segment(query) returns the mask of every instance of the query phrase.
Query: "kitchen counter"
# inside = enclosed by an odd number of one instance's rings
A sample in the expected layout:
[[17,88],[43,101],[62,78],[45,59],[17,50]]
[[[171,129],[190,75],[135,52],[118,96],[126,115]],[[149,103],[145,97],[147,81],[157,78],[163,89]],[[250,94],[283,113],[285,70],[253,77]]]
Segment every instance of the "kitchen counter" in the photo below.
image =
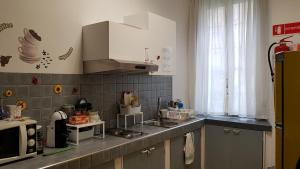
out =
[[[80,158],[91,157],[91,164],[99,164],[104,163],[119,157],[123,155],[128,154],[159,143],[167,139],[173,138],[181,135],[185,133],[199,129],[205,124],[222,125],[230,127],[242,128],[255,130],[266,131],[271,131],[272,127],[267,120],[254,120],[238,118],[217,116],[198,116],[198,117],[171,128],[165,128],[143,125],[143,131],[148,134],[142,136],[131,139],[126,139],[124,138],[106,135],[105,139],[90,139],[83,141],[77,146],[73,149],[67,151],[52,155],[48,156],[44,156],[40,155],[36,157],[23,160],[0,166],[1,169],[23,169],[46,168],[68,162],[75,160]],[[133,129],[139,131],[141,125],[136,125],[130,129]]]

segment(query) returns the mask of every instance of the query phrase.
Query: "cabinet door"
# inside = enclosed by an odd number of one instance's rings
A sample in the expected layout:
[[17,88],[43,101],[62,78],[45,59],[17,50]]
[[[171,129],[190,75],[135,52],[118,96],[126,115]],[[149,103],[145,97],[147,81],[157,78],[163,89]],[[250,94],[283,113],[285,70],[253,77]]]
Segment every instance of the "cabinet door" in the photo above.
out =
[[201,156],[200,158],[201,152],[201,147],[200,130],[197,130],[193,132],[194,134],[194,138],[195,154],[194,161],[191,165],[187,166],[185,165],[184,156],[185,137],[184,136],[180,137],[177,137],[171,140],[171,150],[170,154],[171,162],[171,169],[199,169],[201,165]]
[[148,155],[141,150],[142,151],[138,151],[127,155],[123,157],[123,169],[147,169],[148,165],[147,166],[147,161]]
[[263,155],[263,132],[259,131],[250,130],[238,129],[234,129],[232,130],[231,139],[231,159],[232,169],[262,169],[263,167],[263,161],[262,163]]
[[230,169],[230,137],[231,133],[229,129],[225,127],[209,125],[206,125],[205,128],[205,169]]
[[145,60],[145,48],[149,48],[150,47],[146,45],[146,37],[148,32],[146,30],[142,30],[128,25],[118,23],[110,22],[109,23],[109,55],[110,59],[122,60],[129,61],[135,61],[144,62]]
[[185,169],[184,158],[184,142],[185,144],[184,136],[180,136],[182,137],[177,137],[172,139],[171,141],[170,148],[170,155],[171,169]]
[[[165,153],[164,144],[160,144],[153,146],[149,147],[149,150],[152,152],[148,155],[147,162],[147,169],[164,169],[165,167]],[[144,167],[145,169],[145,166]]]
[[195,132],[194,130],[194,138],[195,154],[194,161],[189,167],[188,165],[188,169],[200,169],[201,167],[201,135],[200,130],[196,130]]
[[111,162],[104,163],[96,166],[92,166],[92,168],[90,169],[114,169],[115,168],[114,163],[114,161],[109,161]]
[[149,150],[150,152],[151,153],[146,153],[142,150],[137,152],[132,153],[123,157],[123,169],[164,169],[165,167],[165,155],[164,144],[162,143],[146,148],[145,150]]

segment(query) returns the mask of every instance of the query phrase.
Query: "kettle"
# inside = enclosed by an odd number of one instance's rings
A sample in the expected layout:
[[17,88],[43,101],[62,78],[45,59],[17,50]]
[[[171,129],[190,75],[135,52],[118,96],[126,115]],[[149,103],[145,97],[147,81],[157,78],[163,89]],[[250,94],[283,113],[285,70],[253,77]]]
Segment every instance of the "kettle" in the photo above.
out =
[[67,141],[68,136],[67,125],[67,114],[61,111],[57,111],[59,112],[55,112],[52,114],[50,123],[47,127],[47,144],[46,142],[47,147],[58,148],[63,148],[68,146]]

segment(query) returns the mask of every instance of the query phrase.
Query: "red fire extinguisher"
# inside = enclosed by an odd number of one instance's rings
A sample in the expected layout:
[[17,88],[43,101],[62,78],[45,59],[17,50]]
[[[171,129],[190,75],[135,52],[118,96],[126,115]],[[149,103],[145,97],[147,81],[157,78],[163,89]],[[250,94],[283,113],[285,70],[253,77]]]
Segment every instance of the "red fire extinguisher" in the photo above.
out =
[[272,43],[270,47],[269,46],[268,55],[268,60],[270,71],[271,72],[272,82],[274,81],[274,74],[271,63],[271,50],[273,46],[279,44],[279,45],[275,47],[274,52],[276,54],[283,52],[290,51],[290,49],[287,45],[287,43],[292,43],[294,42],[290,41],[285,40],[294,36],[290,36],[282,39],[278,42],[276,42]]

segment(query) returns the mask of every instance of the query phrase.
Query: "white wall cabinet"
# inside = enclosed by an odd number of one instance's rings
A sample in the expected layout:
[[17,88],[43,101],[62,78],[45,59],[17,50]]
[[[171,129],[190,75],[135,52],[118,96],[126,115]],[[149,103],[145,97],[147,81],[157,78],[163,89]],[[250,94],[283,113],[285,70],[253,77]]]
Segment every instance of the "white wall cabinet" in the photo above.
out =
[[111,59],[129,61],[136,61],[143,62],[145,58],[145,48],[149,48],[146,45],[146,31],[135,27],[119,23],[108,21],[97,23],[96,24],[88,25],[83,27],[83,60],[86,61],[104,59]]
[[138,15],[128,16],[124,18],[124,23],[117,23],[109,21],[102,22],[89,25],[83,27],[83,60],[87,61],[103,59],[110,59],[139,62],[145,62],[147,56],[149,58],[149,62],[156,64],[159,66],[158,72],[150,73],[154,75],[175,75],[176,67],[176,23],[173,21],[155,14],[149,13],[144,13]]
[[[159,69],[158,72],[154,72],[151,74],[158,75],[176,75],[176,22],[171,20],[149,12],[145,12],[143,13],[124,17],[124,23],[138,27],[144,29],[142,30],[147,30],[146,41],[147,46],[149,46],[148,53],[150,58],[154,63],[159,65]],[[158,61],[157,58],[159,55],[160,59]]]

